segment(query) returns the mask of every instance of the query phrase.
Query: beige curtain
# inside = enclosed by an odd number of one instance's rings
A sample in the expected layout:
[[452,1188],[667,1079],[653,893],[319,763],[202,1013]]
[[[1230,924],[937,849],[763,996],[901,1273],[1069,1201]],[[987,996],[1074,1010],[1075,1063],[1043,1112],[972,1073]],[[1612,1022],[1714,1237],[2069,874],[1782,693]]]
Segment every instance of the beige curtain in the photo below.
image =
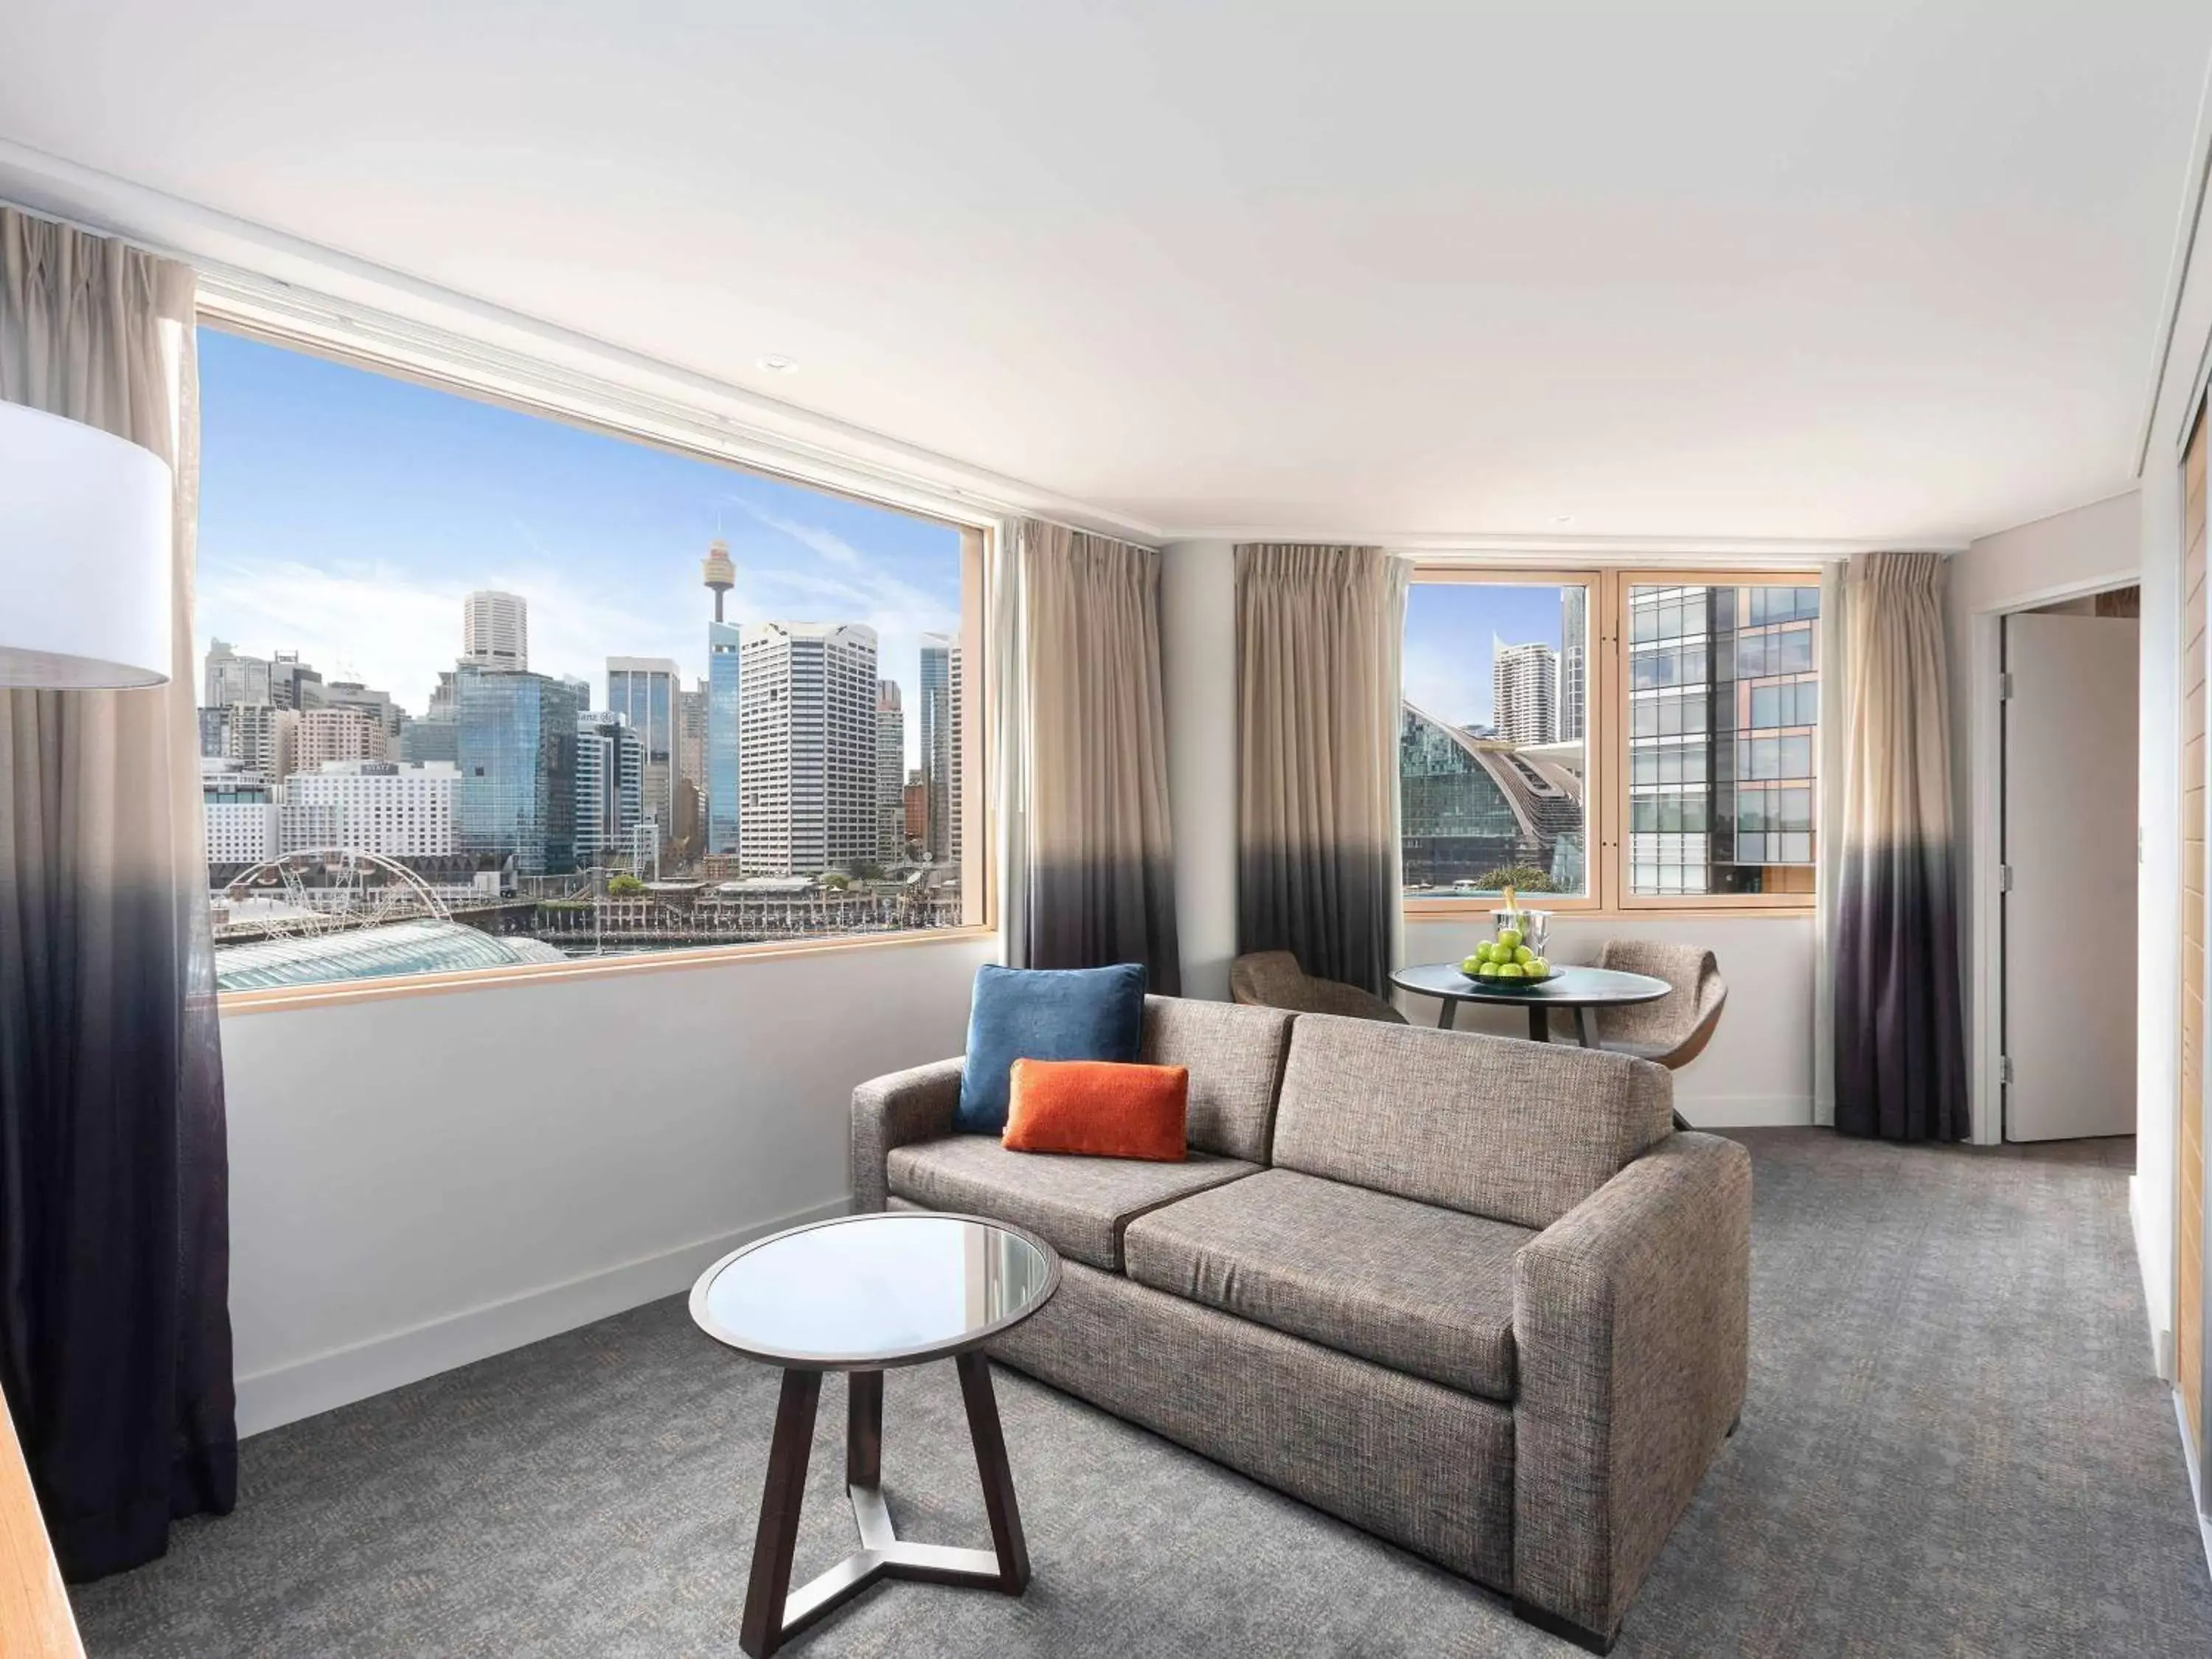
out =
[[1238,686],[1238,951],[1291,950],[1307,973],[1386,996],[1401,933],[1399,760],[1401,661],[1408,564],[1376,548],[1255,544],[1236,548]]
[[0,206],[0,398],[81,421],[139,443],[172,465],[175,478],[173,677],[167,688],[132,691],[0,692],[0,1373],[64,1573],[82,1579],[138,1565],[163,1553],[171,1516],[229,1509],[235,1492],[235,1451],[228,1311],[227,1170],[194,714],[191,602],[198,469],[191,271],[121,245]]
[[1153,992],[1173,995],[1179,988],[1159,627],[1159,554],[1155,550],[1040,521],[1017,520],[1002,530],[994,622],[998,661],[1018,665],[1001,703],[1002,823],[1007,840],[1003,921],[1008,965],[1060,969],[1142,962]]
[[1930,553],[1880,553],[1853,557],[1848,573],[1841,849],[1831,940],[1834,1027],[1834,1126],[1842,1133],[1908,1140],[1964,1139],[1970,1132],[1958,957],[1960,913],[1955,888],[1942,556]]

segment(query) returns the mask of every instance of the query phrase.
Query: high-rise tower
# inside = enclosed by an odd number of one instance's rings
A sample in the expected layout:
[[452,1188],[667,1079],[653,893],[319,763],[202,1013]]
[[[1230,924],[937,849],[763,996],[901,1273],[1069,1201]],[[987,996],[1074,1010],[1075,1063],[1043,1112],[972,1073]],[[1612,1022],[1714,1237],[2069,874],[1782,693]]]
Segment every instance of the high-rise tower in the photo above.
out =
[[526,604],[520,595],[495,591],[478,591],[467,595],[464,607],[464,635],[460,662],[471,666],[498,670],[526,671],[528,667]]
[[1561,586],[1561,643],[1558,667],[1558,739],[1563,742],[1583,740],[1586,729],[1587,588],[1577,583]]
[[927,854],[933,860],[943,861],[951,855],[952,814],[957,809],[957,793],[953,781],[957,708],[952,689],[952,659],[956,650],[949,635],[925,633],[920,639],[920,732],[921,757],[927,787],[928,821],[926,836]]
[[708,624],[708,664],[703,763],[706,827],[705,850],[709,854],[735,856],[740,850],[741,707],[740,702],[741,632],[738,625],[724,619],[724,596],[734,585],[734,568],[723,540],[715,538],[702,562],[702,582],[714,595],[715,618]]
[[677,722],[680,709],[680,666],[671,658],[609,657],[606,660],[607,708],[622,716],[643,744],[645,754],[643,798],[645,819],[654,823],[664,844],[675,836],[678,738]]
[[905,757],[904,720],[901,689],[896,680],[880,679],[878,687],[876,737],[876,804],[878,823],[878,858],[893,863],[905,858],[906,844],[904,817]]
[[724,621],[724,597],[734,586],[734,566],[729,556],[726,544],[720,537],[710,542],[708,551],[702,563],[702,582],[714,594],[714,620],[719,623]]
[[740,864],[745,875],[811,874],[830,867],[849,872],[878,855],[878,830],[875,805],[878,635],[866,624],[777,621],[745,627],[742,644],[743,806]]
[[1557,653],[1547,644],[1493,645],[1493,721],[1498,736],[1516,745],[1543,745],[1558,740],[1559,732],[1555,699],[1559,679]]

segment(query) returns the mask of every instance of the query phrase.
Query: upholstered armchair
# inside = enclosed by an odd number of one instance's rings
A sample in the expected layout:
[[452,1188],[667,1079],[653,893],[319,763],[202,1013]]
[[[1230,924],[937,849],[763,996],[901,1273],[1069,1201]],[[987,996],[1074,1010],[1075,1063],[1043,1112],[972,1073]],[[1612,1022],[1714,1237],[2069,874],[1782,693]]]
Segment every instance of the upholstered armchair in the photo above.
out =
[[1597,1046],[1677,1069],[1692,1061],[1709,1042],[1723,1011],[1728,991],[1712,952],[1702,947],[1641,939],[1612,939],[1602,945],[1595,965],[1603,969],[1641,974],[1667,981],[1674,989],[1668,996],[1650,1003],[1595,1009]]
[[1284,950],[1252,953],[1238,957],[1232,965],[1231,978],[1232,998],[1237,1003],[1303,1012],[1328,1014],[1397,1024],[1407,1024],[1403,1015],[1388,1003],[1356,986],[1305,975],[1295,955]]

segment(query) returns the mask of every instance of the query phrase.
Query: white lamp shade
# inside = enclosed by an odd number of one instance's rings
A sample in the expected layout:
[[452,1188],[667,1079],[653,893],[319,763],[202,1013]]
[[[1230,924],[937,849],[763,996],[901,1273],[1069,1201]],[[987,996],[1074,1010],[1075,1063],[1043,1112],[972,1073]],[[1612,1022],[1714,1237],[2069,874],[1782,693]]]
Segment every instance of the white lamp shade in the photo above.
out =
[[173,643],[172,478],[168,467],[144,447],[88,425],[10,403],[0,402],[0,687],[76,689],[160,686],[171,678]]

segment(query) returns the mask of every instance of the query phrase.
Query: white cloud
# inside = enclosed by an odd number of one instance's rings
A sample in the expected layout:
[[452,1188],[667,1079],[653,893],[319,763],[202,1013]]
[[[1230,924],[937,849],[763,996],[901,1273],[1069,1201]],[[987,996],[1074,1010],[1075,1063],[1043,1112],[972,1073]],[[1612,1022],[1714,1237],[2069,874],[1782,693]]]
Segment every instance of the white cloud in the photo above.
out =
[[[250,655],[295,649],[327,680],[349,678],[388,692],[409,712],[421,714],[441,672],[451,669],[459,649],[464,597],[479,587],[519,592],[529,605],[530,664],[536,672],[588,680],[595,699],[605,694],[605,659],[611,655],[669,656],[678,663],[686,685],[704,677],[710,602],[691,562],[611,562],[604,583],[550,568],[550,558],[516,565],[510,559],[435,581],[377,562],[330,568],[285,558],[237,557],[204,562],[196,587],[197,648],[203,660],[213,636]],[[757,514],[764,526],[797,544],[820,562],[812,568],[741,561],[727,613],[736,621],[804,620],[866,623],[878,635],[879,675],[902,684],[910,764],[917,762],[920,635],[958,629],[957,607],[884,570],[842,539],[814,526]],[[526,544],[543,546],[519,520],[514,527]]]
[[726,498],[738,505],[757,522],[802,544],[834,564],[850,569],[867,569],[871,561],[842,538],[821,527],[808,526],[770,514],[751,501],[735,495]]

